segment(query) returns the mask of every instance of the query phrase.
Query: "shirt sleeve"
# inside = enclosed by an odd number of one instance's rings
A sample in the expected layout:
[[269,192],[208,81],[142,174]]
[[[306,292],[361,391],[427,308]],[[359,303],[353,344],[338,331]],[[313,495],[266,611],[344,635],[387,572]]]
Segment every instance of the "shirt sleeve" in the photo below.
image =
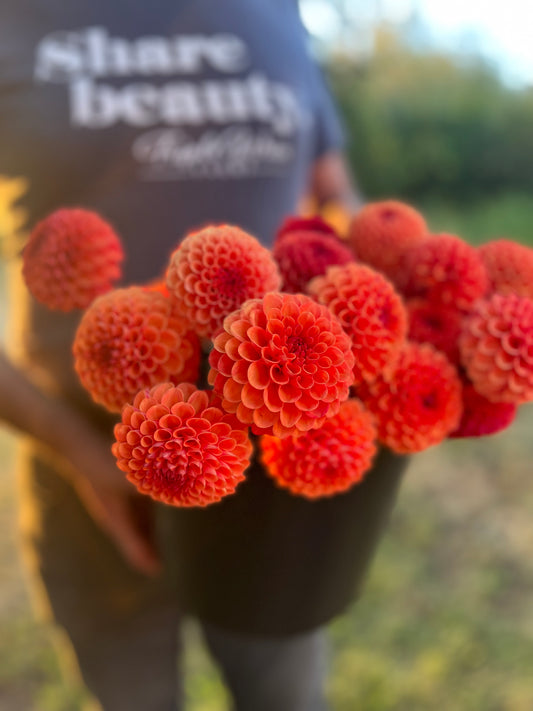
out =
[[314,66],[316,93],[316,110],[315,115],[316,125],[315,146],[314,157],[318,158],[327,153],[333,151],[344,151],[346,142],[345,137],[345,130],[331,94],[328,84],[320,68],[316,65]]
[[313,103],[315,126],[314,158],[316,159],[331,151],[342,151],[346,148],[345,130],[326,78],[321,68],[312,54],[310,47],[310,38],[299,13],[298,0],[293,0],[293,6],[296,11],[307,55],[310,63],[311,89],[313,97]]

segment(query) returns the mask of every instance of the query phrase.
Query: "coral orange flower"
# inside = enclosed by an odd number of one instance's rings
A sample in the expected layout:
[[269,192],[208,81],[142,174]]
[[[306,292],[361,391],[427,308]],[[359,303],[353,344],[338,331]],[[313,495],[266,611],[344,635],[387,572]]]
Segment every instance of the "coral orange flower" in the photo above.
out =
[[269,475],[275,480],[280,487],[285,488],[295,494],[311,499],[329,496],[345,491],[362,480],[365,474],[369,469],[376,451],[375,439],[377,434],[372,415],[355,398],[342,403],[338,414],[328,419],[320,428],[283,439],[264,435],[260,442],[263,462]]
[[520,404],[533,400],[533,300],[513,294],[504,295],[495,294],[489,299],[478,302],[465,323],[459,342],[462,363],[469,378],[478,392],[493,402],[508,402]]
[[349,248],[341,243],[334,233],[328,226],[324,230],[321,218],[297,219],[292,218],[284,223],[272,250],[272,254],[278,265],[281,273],[283,290],[292,293],[304,292],[309,281],[314,277],[324,274],[328,266],[345,264],[354,261],[353,255]]
[[199,390],[189,383],[174,386],[170,383],[162,383],[149,390],[141,390],[135,397],[132,404],[126,405],[122,412],[122,421],[115,426],[115,442],[112,447],[118,465],[140,492],[164,503],[182,507],[201,507],[217,502],[234,492],[249,465],[252,448],[246,428],[236,425],[236,419],[219,408],[211,393]]
[[462,397],[463,403],[463,414],[458,428],[449,437],[456,438],[477,437],[494,434],[503,430],[510,426],[514,420],[518,409],[514,403],[500,403],[492,402],[476,391],[472,384],[466,383],[463,387]]
[[120,240],[110,225],[94,212],[81,209],[59,209],[37,224],[33,230],[23,252],[23,277],[34,298],[51,309],[67,312],[76,309],[84,309],[98,296],[110,290],[121,275],[120,265],[123,259],[123,251]]
[[345,265],[329,267],[324,277],[318,277],[309,284],[309,293],[328,308],[339,320],[343,328],[351,339],[354,358],[354,382],[371,381],[386,367],[392,366],[407,335],[407,315],[400,296],[395,291],[391,283],[381,274],[366,266],[354,263]]
[[459,311],[452,306],[446,306],[423,299],[410,299],[406,303],[409,320],[409,340],[420,343],[429,343],[439,350],[443,352],[454,365],[458,365],[460,361],[458,342],[461,331],[464,314]]
[[451,306],[467,312],[474,302],[486,294],[489,286],[487,273],[481,258],[476,249],[455,235],[443,234],[435,235],[409,250],[405,258],[405,281],[404,292],[407,296],[424,298],[446,306]]
[[96,299],[83,316],[76,333],[73,348],[76,370],[82,384],[95,400],[109,410],[118,412],[140,389],[150,387],[160,382],[171,380],[175,382],[194,381],[198,378],[200,354],[198,337],[190,331],[190,325],[181,317],[173,313],[169,300],[156,291],[148,291],[141,287],[131,287],[115,290]]
[[165,279],[158,279],[147,283],[142,286],[146,291],[153,292],[158,292],[167,298],[170,296],[166,283]]
[[172,254],[167,272],[166,280],[170,295],[178,311],[187,317],[198,335],[210,338],[221,326],[224,318],[250,298],[260,298],[267,292],[278,289],[281,281],[277,265],[270,253],[252,236],[235,226],[221,225],[207,227],[201,231],[189,234]]
[[462,386],[456,371],[444,355],[428,344],[408,343],[402,350],[393,374],[387,378],[381,377],[372,383],[363,385],[357,389],[357,394],[376,418],[378,430],[378,438],[384,445],[401,454],[419,452],[444,440],[459,424],[462,412]]
[[504,294],[515,293],[520,296],[533,298],[533,249],[521,244],[505,239],[500,239],[489,242],[477,248],[487,271],[490,284],[490,291]]
[[396,200],[386,200],[366,204],[354,217],[350,226],[348,238],[357,259],[384,273],[391,279],[396,282],[396,276],[401,269],[404,255],[413,246],[426,239],[427,231],[427,225],[423,216],[411,206]]
[[223,330],[214,338],[214,346],[209,359],[211,367],[209,382],[222,397],[222,405],[226,411],[234,413],[241,422],[251,425],[255,434],[271,434],[281,437],[321,426],[327,418],[337,414],[341,402],[347,399],[352,380],[353,358],[350,341],[337,320],[327,309],[306,296],[294,294],[268,293],[263,299],[251,300],[225,319]]

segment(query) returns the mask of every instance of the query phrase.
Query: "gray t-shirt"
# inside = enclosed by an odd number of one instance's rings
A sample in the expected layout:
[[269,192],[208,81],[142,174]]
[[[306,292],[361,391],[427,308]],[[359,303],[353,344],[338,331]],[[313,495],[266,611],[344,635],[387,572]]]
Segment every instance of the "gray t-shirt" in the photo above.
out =
[[[28,227],[59,206],[82,206],[96,209],[115,226],[125,243],[124,283],[142,282],[162,276],[170,254],[185,233],[208,222],[236,223],[269,245],[282,218],[293,212],[306,186],[311,166],[319,155],[342,145],[342,131],[321,75],[308,53],[307,40],[294,0],[71,0],[21,0],[0,5],[0,176],[26,178],[29,188],[17,204],[24,209]],[[71,363],[70,348],[79,315],[54,314],[30,299],[28,316],[22,329],[24,359],[51,379],[66,396],[75,391],[81,397]]]
[[87,0],[64,3],[59,0],[21,0],[0,9],[0,175],[28,177],[29,191],[22,201],[31,224],[59,205],[81,205],[95,208],[115,224],[127,245],[126,282],[150,279],[163,272],[169,253],[186,231],[210,221],[234,222],[269,244],[282,217],[292,212],[304,191],[311,164],[321,153],[340,146],[343,136],[320,74],[308,54],[306,36],[293,0],[127,0]]

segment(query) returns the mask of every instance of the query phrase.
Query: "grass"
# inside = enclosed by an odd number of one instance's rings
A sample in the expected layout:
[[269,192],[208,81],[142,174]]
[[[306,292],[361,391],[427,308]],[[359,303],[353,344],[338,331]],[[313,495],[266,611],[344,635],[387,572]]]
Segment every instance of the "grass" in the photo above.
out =
[[[428,711],[530,711],[533,707],[533,555],[533,489],[531,481],[533,406],[525,406],[513,427],[498,436],[477,440],[451,441],[414,457],[392,519],[361,598],[345,616],[331,624],[332,649],[329,694],[334,711]],[[0,708],[10,711],[80,711],[85,697],[79,685],[66,682],[51,645],[49,631],[33,618],[16,549],[14,494],[10,458],[13,437],[0,432],[0,452],[4,466],[0,474],[0,570],[3,581],[0,592]],[[477,242],[501,233],[525,242],[532,238],[533,208],[520,196],[503,196],[498,204],[475,205],[464,211],[437,204],[425,209],[433,228],[454,231]],[[223,711],[227,697],[219,676],[205,653],[194,625],[188,624],[185,631],[188,711]]]

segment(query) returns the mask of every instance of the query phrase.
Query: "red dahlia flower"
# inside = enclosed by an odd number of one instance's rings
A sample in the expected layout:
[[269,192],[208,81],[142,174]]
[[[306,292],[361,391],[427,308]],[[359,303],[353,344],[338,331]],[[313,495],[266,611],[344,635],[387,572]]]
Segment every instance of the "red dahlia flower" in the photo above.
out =
[[405,295],[413,297],[420,297],[447,306],[451,306],[467,312],[474,302],[485,295],[488,289],[488,277],[481,258],[476,249],[456,236],[448,234],[435,235],[409,250],[405,258]]
[[463,407],[463,414],[458,428],[449,435],[453,438],[477,437],[494,434],[505,429],[514,421],[517,411],[517,406],[512,403],[500,403],[492,402],[476,391],[472,384],[464,384],[462,393]]
[[38,223],[32,232],[24,249],[22,273],[27,286],[35,299],[51,309],[67,312],[76,309],[84,309],[99,295],[110,290],[114,282],[120,278],[123,252],[120,240],[110,225],[94,212],[81,209],[59,209]]
[[198,378],[200,350],[197,336],[190,331],[190,325],[181,317],[173,313],[169,300],[156,291],[148,291],[140,287],[130,287],[113,291],[96,299],[83,316],[76,333],[73,348],[75,367],[82,384],[96,401],[111,411],[119,411],[140,389],[149,387],[163,381],[194,381]]
[[524,403],[533,399],[533,300],[513,294],[504,295],[494,294],[491,298],[478,303],[465,323],[459,342],[462,362],[469,378],[478,392],[493,402],[508,402],[518,404]]
[[222,405],[226,411],[234,413],[241,422],[252,425],[255,433],[284,437],[296,432],[320,427],[326,419],[337,413],[341,402],[347,399],[352,380],[353,358],[350,341],[337,320],[327,309],[306,296],[275,293],[269,293],[262,299],[251,300],[225,319],[223,329],[214,339],[214,346],[209,359],[211,367],[209,382],[222,397]]
[[271,253],[278,264],[282,278],[283,290],[292,293],[304,292],[308,283],[313,277],[323,275],[328,266],[346,264],[353,261],[353,255],[349,248],[341,243],[339,239],[333,234],[328,234],[322,231],[315,231],[303,229],[284,233],[281,239],[276,242]]
[[409,340],[420,343],[429,343],[439,350],[443,352],[454,365],[458,365],[460,360],[458,343],[464,315],[452,306],[447,306],[422,299],[410,299],[406,304],[409,320]]
[[175,387],[170,383],[164,383],[136,394],[133,404],[125,405],[122,414],[122,422],[115,426],[115,442],[112,447],[118,466],[141,493],[146,494],[159,501],[181,507],[204,506],[218,501],[234,492],[249,464],[252,447],[245,428],[235,426],[235,418],[225,413],[213,401],[212,393],[201,391],[187,383]]
[[269,474],[281,488],[285,488],[295,494],[311,499],[333,495],[345,491],[361,481],[370,467],[376,451],[375,440],[377,435],[372,415],[366,411],[359,401],[353,399],[342,403],[339,412],[328,420],[319,428],[283,439],[267,436],[261,437],[262,460]]
[[366,204],[354,217],[351,224],[348,238],[357,259],[382,272],[395,281],[397,273],[401,268],[403,257],[406,251],[426,238],[427,232],[427,225],[423,216],[413,208],[403,202],[392,200],[388,200]]
[[407,317],[401,298],[395,291],[391,283],[381,274],[366,266],[353,263],[342,266],[334,266],[327,269],[326,276],[314,279],[309,285],[309,293],[328,308],[339,320],[344,330],[351,339],[354,358],[354,381],[356,385],[364,380],[371,381],[387,366],[393,364],[405,339],[407,331]]
[[488,274],[490,285],[490,291],[504,294],[515,293],[520,296],[533,298],[533,249],[506,239],[492,241],[480,246],[478,250]]
[[362,385],[356,392],[377,419],[378,439],[385,445],[397,453],[413,453],[421,451],[442,441],[458,426],[462,414],[461,383],[455,369],[444,355],[428,344],[408,343],[402,350],[394,372],[388,379],[381,377],[372,383]]
[[308,232],[324,234],[338,239],[338,236],[334,228],[318,215],[308,216],[310,217],[296,216],[291,216],[285,219],[282,224],[277,233],[275,243],[276,244],[285,236],[295,233]]
[[194,329],[200,336],[211,337],[221,326],[224,318],[250,298],[259,298],[269,291],[280,288],[280,277],[278,268],[270,252],[253,237],[237,227],[225,225],[207,227],[199,232],[189,234],[172,254],[166,277],[168,289],[178,311],[189,319]]

